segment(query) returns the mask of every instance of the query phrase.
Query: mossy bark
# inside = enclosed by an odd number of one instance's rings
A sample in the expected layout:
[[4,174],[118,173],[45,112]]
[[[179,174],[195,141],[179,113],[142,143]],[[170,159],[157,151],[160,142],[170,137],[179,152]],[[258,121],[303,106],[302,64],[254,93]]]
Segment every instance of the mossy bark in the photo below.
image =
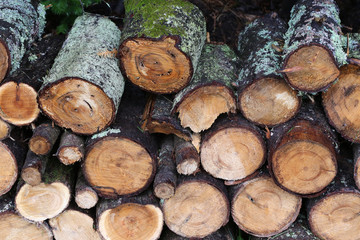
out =
[[351,58],[360,59],[360,33],[351,33],[342,36],[342,44],[345,52],[348,54],[348,58]]

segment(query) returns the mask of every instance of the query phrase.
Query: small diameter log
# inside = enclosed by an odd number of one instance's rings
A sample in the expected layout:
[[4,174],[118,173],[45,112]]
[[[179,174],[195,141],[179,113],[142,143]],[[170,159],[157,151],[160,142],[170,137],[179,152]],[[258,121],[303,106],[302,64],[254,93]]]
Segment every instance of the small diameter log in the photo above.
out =
[[353,176],[353,161],[348,159],[339,159],[338,163],[339,165],[339,169],[338,174],[325,192],[318,197],[309,201],[307,205],[308,215],[308,221],[312,232],[321,239],[334,240],[342,239],[347,240],[360,238],[360,230],[359,226],[360,222],[359,214],[360,216],[360,191],[356,187]]
[[26,157],[21,173],[21,178],[28,184],[32,186],[33,186],[37,185],[41,183],[43,174],[44,174],[49,157],[48,155],[38,155],[29,150],[27,153]]
[[0,141],[5,139],[9,137],[12,129],[13,127],[12,125],[1,119],[0,120]]
[[83,172],[87,181],[98,193],[102,197],[111,198],[115,198],[126,195],[135,195],[143,191],[152,183],[156,170],[156,157],[158,148],[154,137],[147,132],[142,131],[140,127],[141,117],[146,101],[144,92],[134,86],[127,85],[116,119],[112,126],[106,130],[92,136],[88,141],[86,148],[86,155],[83,166]]
[[81,211],[72,209],[67,209],[56,217],[49,219],[49,225],[51,226],[54,236],[56,240],[71,240],[69,239],[77,240],[75,239],[82,240],[101,240],[100,234],[94,229],[94,219],[89,215]]
[[164,200],[162,208],[166,225],[170,230],[183,237],[192,238],[202,238],[213,233],[228,223],[230,208],[226,189],[221,181],[210,176],[203,172],[200,172],[195,175],[189,176],[181,176],[178,180],[178,184],[174,196]]
[[56,154],[58,158],[63,164],[68,165],[74,164],[76,162],[80,161],[84,158],[85,152],[85,142],[83,138],[69,131],[64,131],[62,135],[61,136],[59,147]]
[[174,156],[176,167],[176,169],[179,174],[188,175],[193,174],[199,171],[200,163],[200,158],[199,154],[197,150],[193,144],[175,136],[174,137]]
[[[231,232],[227,226],[221,228],[215,232],[203,238],[200,239],[204,240],[234,240],[236,239],[235,235]],[[160,240],[190,240],[195,238],[188,238],[180,236],[173,232],[167,228],[165,229],[164,229],[162,234]]]
[[282,39],[286,29],[286,23],[278,17],[276,13],[272,13],[257,19],[245,28],[245,30],[239,34],[238,47],[241,69],[237,82],[238,88],[238,105],[244,117],[258,125],[269,126],[273,126],[288,121],[299,111],[301,99],[297,96],[297,92],[289,86],[277,71],[281,68]]
[[19,68],[21,60],[23,57],[27,48],[36,40],[41,37],[45,26],[45,7],[37,1],[25,0],[2,0],[0,4],[0,79],[1,82],[10,71],[12,72]]
[[17,126],[28,125],[37,119],[40,111],[37,100],[38,95],[37,93],[43,83],[42,79],[48,72],[51,67],[56,56],[59,51],[64,40],[63,35],[51,35],[34,44],[33,44],[31,48],[25,55],[21,64],[21,67],[10,76],[4,79],[0,88],[0,117],[6,121]]
[[46,155],[50,153],[60,133],[60,128],[56,126],[52,123],[43,123],[36,127],[32,136],[29,141],[29,147],[31,151],[38,155]]
[[39,92],[39,105],[43,112],[56,122],[60,127],[69,128],[75,133],[90,135],[103,130],[113,121],[124,89],[124,81],[122,76],[118,67],[118,61],[113,55],[113,49],[117,48],[120,38],[120,31],[115,24],[105,17],[95,15],[85,14],[77,18],[48,75],[44,80],[44,84]]
[[185,139],[186,141],[190,141],[192,137],[192,132],[188,129],[182,127],[178,118],[171,113],[172,106],[174,102],[166,96],[162,95],[151,95],[148,100],[144,111],[143,118],[143,123],[141,127],[144,131],[148,131],[152,133],[174,134],[181,138]]
[[301,197],[295,195],[287,192],[280,188],[267,173],[262,172],[257,176],[241,184],[233,186],[231,191],[232,191],[231,213],[234,220],[240,229],[252,235],[262,237],[268,237],[273,236],[287,229],[296,219],[300,210],[302,201]]
[[38,222],[54,217],[61,213],[69,204],[71,197],[72,190],[74,186],[75,175],[72,167],[66,166],[59,162],[57,158],[54,157],[49,159],[43,178],[43,182],[35,186],[32,186],[22,181],[19,182],[18,187],[18,191],[15,200],[16,208],[19,214],[30,220]]
[[341,66],[339,80],[330,87],[326,92],[322,93],[322,103],[329,122],[343,137],[352,142],[360,143],[360,107],[359,103],[360,97],[360,89],[358,86],[360,82],[360,66],[350,64]]
[[107,200],[103,199],[97,206],[97,228],[103,239],[107,240],[118,239],[124,240],[128,239],[147,240],[154,240],[159,239],[163,226],[163,213],[158,205],[158,201],[152,193],[153,192],[149,190],[136,197],[127,198],[129,197],[124,197],[112,200]]
[[236,81],[238,68],[237,65],[238,58],[231,48],[226,45],[218,44],[205,44],[199,60],[198,66],[190,83],[185,89],[175,95],[172,113],[179,113],[179,117],[181,124],[184,128],[189,127],[193,132],[198,133],[209,128],[221,113],[235,113],[236,109],[236,102],[234,92],[231,84]]
[[229,117],[225,116],[218,119],[212,127],[203,134],[200,149],[200,157],[203,168],[214,177],[226,180],[237,180],[245,178],[253,173],[262,166],[265,161],[266,151],[266,147],[261,130],[251,123],[249,122],[239,115],[230,115]]
[[155,196],[161,199],[165,199],[169,198],[173,196],[175,192],[177,177],[176,169],[174,159],[174,140],[172,135],[168,135],[163,139],[161,143],[159,152],[158,159],[157,169],[153,184]]
[[145,90],[157,93],[175,93],[182,89],[187,85],[196,69],[201,50],[206,40],[206,21],[201,11],[194,5],[188,1],[180,0],[171,0],[167,1],[157,0],[128,0],[124,2],[125,8],[125,24],[121,38],[121,44],[119,48],[120,65],[123,73],[134,84]]
[[77,181],[75,187],[75,201],[78,206],[83,209],[89,209],[95,206],[98,202],[99,198],[95,190],[90,186],[88,184],[85,179],[81,170],[78,173]]
[[341,37],[341,25],[339,15],[339,10],[335,0],[324,1],[310,0],[300,0],[292,7],[288,30],[285,35],[284,58],[283,70],[286,81],[295,89],[307,92],[316,92],[325,90],[335,81],[339,74],[338,67],[346,63],[346,54],[342,48]]
[[354,180],[356,185],[359,190],[360,188],[360,144],[353,144],[353,148],[354,162]]
[[299,113],[295,118],[286,123],[273,128],[271,136],[269,140],[269,153],[268,157],[269,167],[276,182],[284,189],[304,197],[312,197],[322,191],[334,178],[337,172],[336,154],[337,148],[337,143],[335,134],[330,128],[325,117],[316,106],[310,103],[303,103]]

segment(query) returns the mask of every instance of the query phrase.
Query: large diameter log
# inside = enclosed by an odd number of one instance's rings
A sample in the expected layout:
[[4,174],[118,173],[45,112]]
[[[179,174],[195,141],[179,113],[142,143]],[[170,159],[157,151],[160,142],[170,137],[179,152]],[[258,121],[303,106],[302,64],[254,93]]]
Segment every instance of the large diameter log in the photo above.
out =
[[311,230],[315,235],[321,239],[335,240],[340,239],[348,240],[353,239],[357,239],[360,235],[360,228],[358,227],[360,223],[360,217],[359,219],[360,212],[359,208],[360,204],[360,191],[356,187],[353,176],[353,161],[349,159],[339,159],[339,169],[338,174],[334,180],[329,186],[326,192],[325,192],[318,197],[309,201],[307,206],[308,214],[308,219]]
[[32,136],[29,141],[29,149],[33,152],[38,155],[46,155],[50,153],[57,139],[60,134],[60,128],[56,126],[52,123],[43,123],[41,124],[35,128]]
[[330,87],[326,92],[322,93],[322,103],[329,122],[343,137],[352,142],[360,143],[360,121],[359,123],[360,115],[359,111],[360,109],[359,103],[360,97],[360,88],[357,86],[360,82],[360,66],[350,64],[341,66],[339,80]]
[[[235,236],[230,229],[226,226],[219,229],[219,230],[201,239],[206,240],[234,240],[236,239]],[[190,240],[194,238],[188,238],[180,236],[173,232],[167,228],[163,230],[160,240]]]
[[111,127],[104,131],[94,135],[89,139],[86,148],[86,155],[84,160],[83,169],[84,175],[87,181],[98,193],[102,197],[114,198],[125,195],[135,195],[143,191],[152,183],[156,170],[157,143],[154,137],[147,132],[142,131],[140,127],[141,116],[146,102],[145,94],[139,89],[134,86],[127,86],[114,123]]
[[285,81],[277,71],[281,68],[281,62],[282,42],[283,36],[286,31],[286,23],[278,17],[276,13],[270,13],[261,18],[257,19],[245,28],[245,30],[239,34],[238,47],[241,69],[237,80],[238,90],[238,105],[244,117],[258,125],[273,126],[287,121],[295,115],[300,107],[300,98],[295,90],[291,89]]
[[34,186],[40,184],[42,180],[42,177],[45,171],[47,162],[48,162],[49,158],[49,156],[45,155],[38,155],[29,150],[27,153],[24,164],[22,168],[21,174],[21,178],[28,184]]
[[295,195],[287,192],[276,185],[273,179],[267,173],[261,173],[255,177],[240,184],[232,187],[231,208],[231,214],[236,224],[244,231],[252,235],[260,237],[268,237],[273,236],[287,229],[296,219],[300,210],[302,201],[301,197]]
[[210,128],[213,123],[221,113],[235,113],[236,109],[236,102],[232,83],[236,81],[238,68],[237,63],[238,59],[235,53],[229,46],[220,44],[206,44],[203,48],[199,61],[198,66],[190,83],[185,89],[176,94],[174,99],[172,112],[178,114],[181,124],[184,128],[189,127],[193,132],[198,133],[203,130]]
[[2,81],[8,72],[12,72],[19,68],[21,60],[23,57],[27,48],[36,40],[41,37],[45,26],[45,6],[36,1],[26,0],[3,0],[0,4],[0,77],[0,81]]
[[176,137],[174,137],[174,158],[176,166],[176,169],[179,174],[188,175],[193,174],[199,171],[200,163],[200,157],[198,152],[194,145],[190,142],[186,141],[183,139]]
[[172,0],[168,1],[156,0],[152,1],[144,0],[129,0],[124,2],[125,8],[125,25],[122,33],[121,42],[119,49],[119,56],[122,71],[131,82],[148,91],[159,93],[172,93],[177,92],[185,87],[191,79],[196,68],[201,51],[206,39],[206,24],[205,19],[201,11],[194,5],[188,1],[180,0]]
[[284,76],[288,83],[295,89],[308,92],[318,92],[326,89],[335,81],[339,74],[338,67],[346,63],[346,55],[342,47],[341,40],[341,25],[339,15],[339,10],[335,0],[324,1],[310,0],[300,0],[292,7],[288,30],[285,35],[284,55],[285,57],[283,67]]
[[212,128],[204,132],[200,148],[200,157],[203,168],[214,177],[226,180],[237,180],[242,179],[250,175],[260,168],[265,161],[266,151],[266,147],[261,130],[249,122],[239,115],[230,115],[229,117],[225,116],[222,117],[216,121]]
[[269,140],[269,153],[268,157],[269,167],[276,182],[283,188],[289,191],[304,197],[312,197],[319,194],[333,180],[337,172],[337,166],[336,157],[338,148],[338,144],[334,133],[329,126],[324,115],[317,107],[310,103],[304,103],[300,110],[299,114],[292,120],[286,123],[273,128],[271,136]]
[[95,206],[98,202],[99,198],[96,192],[86,181],[83,175],[82,171],[81,169],[78,173],[77,179],[75,187],[75,201],[78,206],[83,209],[89,209]]
[[64,131],[62,135],[61,136],[60,143],[56,154],[58,158],[63,164],[68,165],[74,164],[76,162],[80,161],[84,158],[85,152],[85,140],[81,137],[69,131]]
[[60,127],[69,128],[75,133],[85,134],[90,135],[103,130],[113,122],[123,92],[124,84],[123,78],[118,67],[118,60],[108,52],[117,47],[120,39],[120,31],[115,24],[105,17],[87,14],[77,18],[52,67],[48,75],[44,80],[44,84],[39,92],[39,105],[43,112],[56,122]]
[[152,193],[153,192],[149,190],[136,197],[126,197],[110,200],[103,199],[97,206],[97,228],[103,239],[108,240],[116,239],[121,240],[131,239],[144,240],[155,240],[159,238],[163,228],[163,214],[158,204],[158,201]]
[[227,224],[229,217],[230,207],[225,187],[221,181],[210,176],[203,172],[200,172],[195,175],[187,176],[181,176],[178,180],[178,184],[174,196],[168,199],[165,199],[162,206],[165,222],[167,226],[170,230],[183,237],[192,238],[202,238],[213,233]]

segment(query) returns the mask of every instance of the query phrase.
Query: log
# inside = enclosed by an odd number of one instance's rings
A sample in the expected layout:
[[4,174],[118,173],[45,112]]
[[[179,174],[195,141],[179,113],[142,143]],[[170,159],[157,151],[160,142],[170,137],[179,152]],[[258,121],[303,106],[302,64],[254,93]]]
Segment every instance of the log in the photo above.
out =
[[[349,33],[343,36],[342,37],[342,44],[347,53],[347,57],[350,58],[360,59],[360,33]],[[349,62],[349,59],[348,60]]]
[[236,102],[232,83],[236,81],[238,68],[237,64],[238,58],[232,49],[228,46],[224,44],[206,44],[203,48],[199,61],[198,66],[190,83],[185,89],[176,94],[174,99],[172,113],[178,113],[181,124],[184,128],[189,127],[193,132],[198,133],[209,128],[221,113],[236,113]]
[[78,171],[78,175],[75,187],[75,201],[78,206],[79,207],[83,209],[89,209],[94,207],[97,203],[99,199],[99,198],[96,192],[86,181],[83,175],[82,170]]
[[146,132],[142,131],[140,127],[141,116],[143,112],[146,101],[144,92],[134,86],[127,85],[120,107],[115,120],[111,127],[104,131],[94,135],[88,140],[86,147],[86,156],[84,160],[83,167],[84,176],[87,181],[97,192],[101,197],[110,198],[116,198],[119,196],[128,196],[138,194],[146,189],[152,183],[156,170],[156,158],[158,149],[155,137]]
[[1,119],[0,120],[0,141],[5,139],[9,137],[11,132],[13,128],[13,125],[12,125]]
[[249,25],[239,34],[238,41],[238,48],[240,59],[240,64],[242,67],[237,80],[238,90],[238,105],[244,117],[255,124],[265,126],[274,126],[285,122],[292,118],[298,111],[301,104],[301,100],[296,91],[289,86],[277,71],[281,68],[282,39],[286,31],[286,23],[278,17],[276,13],[270,13],[262,17],[257,19]]
[[123,197],[116,199],[102,200],[97,207],[97,228],[103,239],[107,240],[116,239],[140,239],[155,240],[159,238],[163,227],[163,214],[158,204],[158,201],[152,193],[153,192],[149,190],[136,197]]
[[173,102],[168,96],[160,95],[153,95],[149,97],[146,105],[143,116],[143,123],[141,127],[144,131],[148,131],[152,133],[174,134],[183,139],[187,141],[190,141],[192,137],[192,133],[189,129],[182,127],[178,118],[171,113]]
[[176,168],[176,169],[179,174],[188,175],[194,174],[199,171],[200,163],[200,158],[199,154],[197,150],[193,144],[175,136],[174,137],[174,157]]
[[359,190],[360,188],[360,145],[358,144],[353,144],[352,148],[353,148],[354,167],[354,180],[356,185]]
[[[226,226],[221,228],[215,232],[201,239],[206,240],[235,240],[236,238],[232,231]],[[167,228],[165,228],[162,233],[160,240],[190,240],[195,238],[188,238],[180,236],[176,234]]]
[[246,120],[240,115],[233,115],[228,117],[224,116],[219,118],[210,129],[204,132],[200,148],[200,154],[201,164],[204,169],[214,177],[226,180],[237,180],[245,178],[253,173],[262,166],[265,161],[266,151],[266,146],[263,138],[263,134],[259,128]]
[[6,121],[14,125],[19,126],[29,125],[38,118],[40,111],[37,100],[38,95],[37,93],[42,84],[42,79],[48,72],[52,65],[55,58],[59,51],[64,40],[64,35],[47,35],[47,37],[42,38],[42,40],[32,45],[31,49],[26,53],[21,63],[21,67],[17,71],[13,72],[10,76],[4,79],[0,87],[0,117]]
[[203,172],[200,172],[195,175],[187,176],[182,176],[178,178],[178,182],[174,196],[164,200],[162,207],[165,223],[170,230],[183,237],[192,238],[202,238],[215,232],[228,223],[230,207],[227,195],[227,190],[221,181],[210,176]]
[[159,151],[157,169],[153,184],[154,192],[155,196],[161,199],[165,199],[169,198],[173,196],[175,192],[177,178],[176,169],[175,163],[173,158],[174,156],[174,139],[172,135],[167,135],[169,136],[164,137],[161,143]]
[[42,123],[35,128],[32,136],[29,141],[29,149],[33,152],[38,155],[46,155],[50,153],[57,139],[60,134],[60,128],[56,126],[52,123]]
[[283,70],[286,81],[295,89],[306,92],[316,92],[326,90],[336,79],[339,75],[339,71],[338,67],[346,63],[346,54],[342,48],[341,39],[341,25],[339,15],[339,10],[335,0],[323,1],[319,1],[313,0],[309,1],[305,0],[300,0],[292,7],[288,30],[285,35],[284,58]]
[[338,151],[338,144],[334,133],[329,126],[323,113],[313,104],[304,101],[298,115],[292,120],[286,123],[273,128],[269,143],[268,159],[269,167],[276,183],[286,190],[304,197],[313,197],[323,191],[328,184],[333,180],[337,172],[336,156]]
[[188,1],[178,0],[163,1],[161,0],[150,1],[146,0],[137,0],[133,1],[124,1],[125,11],[124,27],[120,43],[119,52],[120,66],[124,75],[133,83],[143,89],[151,92],[164,94],[174,93],[184,88],[189,82],[197,66],[201,51],[206,39],[206,24],[205,19],[201,11],[194,5]]
[[21,60],[26,51],[34,41],[41,37],[45,26],[45,6],[36,1],[26,0],[3,0],[0,4],[0,72],[0,83],[8,73],[16,70],[19,68]]
[[85,140],[81,137],[69,131],[64,131],[62,135],[61,136],[60,143],[56,154],[58,158],[62,163],[66,165],[70,165],[80,161],[84,158],[85,152]]
[[75,179],[74,169],[70,166],[66,166],[59,162],[57,158],[53,157],[48,161],[46,169],[43,175],[43,181],[39,184],[35,186],[31,186],[23,181],[19,181],[15,201],[16,209],[20,215],[32,221],[40,222],[56,216],[66,209],[70,201]]
[[271,237],[287,229],[296,219],[300,210],[302,201],[301,197],[292,194],[285,191],[275,184],[274,180],[269,175],[265,170],[257,176],[238,185],[233,186],[231,190],[231,213],[235,223],[239,226],[240,229],[252,235],[260,237]]
[[360,108],[358,105],[360,98],[360,88],[357,87],[360,80],[360,66],[349,64],[341,66],[339,80],[330,87],[326,92],[322,93],[322,103],[329,122],[344,138],[352,142],[360,143],[360,125],[359,121],[360,116],[359,112]]
[[360,235],[360,229],[358,228],[360,221],[359,217],[360,195],[360,191],[356,187],[353,176],[354,162],[350,159],[338,159],[339,169],[338,174],[325,192],[318,197],[309,201],[307,205],[308,215],[308,221],[312,232],[321,239],[327,239],[331,240],[340,239],[357,239]]
[[65,128],[69,128],[75,133],[90,135],[103,130],[113,122],[123,91],[124,85],[123,78],[118,67],[118,60],[108,52],[117,47],[120,39],[120,31],[115,24],[111,22],[108,18],[96,15],[86,14],[77,18],[52,67],[47,77],[45,76],[43,85],[39,92],[39,105],[43,112],[58,125]]
[[35,186],[41,183],[43,174],[44,174],[49,157],[48,155],[38,155],[29,150],[27,153],[24,164],[22,168],[21,174],[21,178],[28,184],[32,186]]

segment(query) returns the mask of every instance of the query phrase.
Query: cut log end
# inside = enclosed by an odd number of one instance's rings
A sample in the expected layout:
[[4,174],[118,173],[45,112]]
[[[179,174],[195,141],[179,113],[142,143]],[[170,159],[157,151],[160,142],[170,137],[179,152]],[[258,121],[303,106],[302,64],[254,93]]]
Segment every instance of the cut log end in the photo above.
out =
[[354,167],[354,178],[357,188],[360,189],[360,160],[357,160],[357,161]]
[[126,203],[128,204],[123,204],[115,208],[104,211],[100,216],[98,220],[98,229],[105,240],[116,239],[123,240],[127,239],[150,240],[155,240],[159,238],[163,227],[163,213],[159,208],[151,204],[145,205],[134,203]]
[[15,182],[18,176],[18,169],[17,162],[14,156],[6,145],[0,142],[0,167],[1,171],[0,186],[0,196],[8,192],[11,188]]
[[230,112],[234,113],[236,110],[236,103],[233,95],[227,87],[223,86],[206,86],[197,89],[186,96],[182,102],[178,106],[175,111],[179,113],[179,117],[181,124],[184,128],[189,127],[193,132],[198,133],[211,127],[214,122],[221,113],[226,113]]
[[286,72],[285,75],[288,82],[291,86],[298,90],[309,92],[315,92],[323,90],[327,88],[330,84],[336,80],[340,73],[338,68],[335,63],[334,59],[328,50],[323,47],[316,45],[311,45],[309,46],[304,46],[300,48],[291,54],[289,56],[285,61],[284,69],[295,69],[292,71]]
[[41,136],[33,136],[29,141],[29,146],[30,150],[36,154],[41,155],[48,154],[52,147],[52,145],[45,137]]
[[226,128],[219,131],[201,145],[200,157],[203,168],[214,177],[226,180],[236,180],[244,178],[257,170],[264,162],[265,150],[263,143],[257,134],[245,128]]
[[286,82],[280,79],[272,78],[262,78],[252,84],[242,91],[239,97],[239,106],[244,116],[249,120],[257,124],[268,126],[273,126],[287,121],[293,117],[297,112],[300,106],[300,100],[297,95],[296,91],[291,89]]
[[25,219],[17,214],[10,212],[1,215],[0,220],[0,239],[28,239],[45,240],[49,240],[54,239],[51,230],[45,225],[40,223],[36,224]]
[[274,152],[272,163],[272,167],[276,180],[287,189],[295,193],[307,195],[319,192],[327,186],[334,178],[336,174],[336,158],[333,153],[326,147],[319,143],[308,140],[299,140],[297,141],[290,142],[283,145]]
[[155,169],[155,165],[154,161],[145,148],[139,144],[135,142],[125,138],[107,137],[94,144],[88,152],[84,165],[84,175],[89,183],[101,196],[114,197],[121,195],[129,195],[137,193],[145,189],[150,183],[154,174]]
[[98,197],[97,193],[93,190],[88,188],[86,190],[86,188],[80,191],[77,191],[75,197],[75,201],[80,208],[85,209],[89,209],[95,206],[98,201]]
[[9,137],[10,135],[11,129],[12,131],[12,126],[8,123],[1,119],[0,120],[0,140],[3,140]]
[[122,68],[129,80],[141,88],[151,92],[164,94],[177,92],[186,86],[192,77],[192,64],[190,59],[181,51],[177,47],[177,39],[173,37],[165,37],[157,40],[146,38],[130,38],[122,43],[119,50],[121,65]]
[[309,222],[312,232],[322,239],[327,239],[331,240],[342,239],[350,240],[360,236],[360,228],[358,227],[360,223],[360,194],[353,192],[343,192],[331,195],[323,199],[311,208],[309,215]]
[[261,237],[269,237],[281,232],[290,226],[295,220],[300,210],[302,201],[301,197],[296,196],[285,191],[278,187],[270,177],[266,176],[261,176],[244,183],[239,189],[232,200],[232,216],[236,224],[244,231],[253,235]]
[[10,81],[0,86],[0,114],[1,118],[10,123],[14,125],[19,126],[27,125],[31,123],[38,117],[40,110],[38,106],[37,99],[37,92],[30,86],[26,84],[22,83],[19,84],[13,81]]
[[21,175],[22,179],[27,183],[33,186],[35,186],[41,183],[42,177],[41,172],[39,172],[39,169],[35,167],[29,167],[22,170]]
[[200,163],[198,159],[195,159],[189,158],[177,165],[177,171],[179,174],[188,175],[196,173],[199,169],[199,167]]
[[62,183],[56,182],[50,184],[41,183],[41,184],[34,186],[28,184],[24,184],[21,188],[17,194],[15,199],[16,207],[17,211],[24,217],[28,219],[36,222],[45,220],[56,216],[60,213],[68,206],[70,199],[71,195],[68,187]]
[[42,110],[61,127],[69,128],[76,133],[89,135],[100,131],[107,127],[112,121],[114,117],[115,111],[114,103],[112,101],[100,88],[84,80],[73,78],[70,78],[57,82],[41,90],[39,96],[39,103]]
[[10,67],[10,55],[7,47],[4,42],[0,39],[0,82],[4,79],[8,72]]
[[61,148],[57,154],[57,155],[59,159],[63,164],[68,165],[74,164],[74,163],[79,161],[83,158],[83,154],[81,150],[77,147],[65,147]]
[[164,182],[159,184],[155,187],[154,188],[154,192],[155,196],[161,199],[167,199],[173,196],[175,192],[175,188],[173,184],[168,183]]

